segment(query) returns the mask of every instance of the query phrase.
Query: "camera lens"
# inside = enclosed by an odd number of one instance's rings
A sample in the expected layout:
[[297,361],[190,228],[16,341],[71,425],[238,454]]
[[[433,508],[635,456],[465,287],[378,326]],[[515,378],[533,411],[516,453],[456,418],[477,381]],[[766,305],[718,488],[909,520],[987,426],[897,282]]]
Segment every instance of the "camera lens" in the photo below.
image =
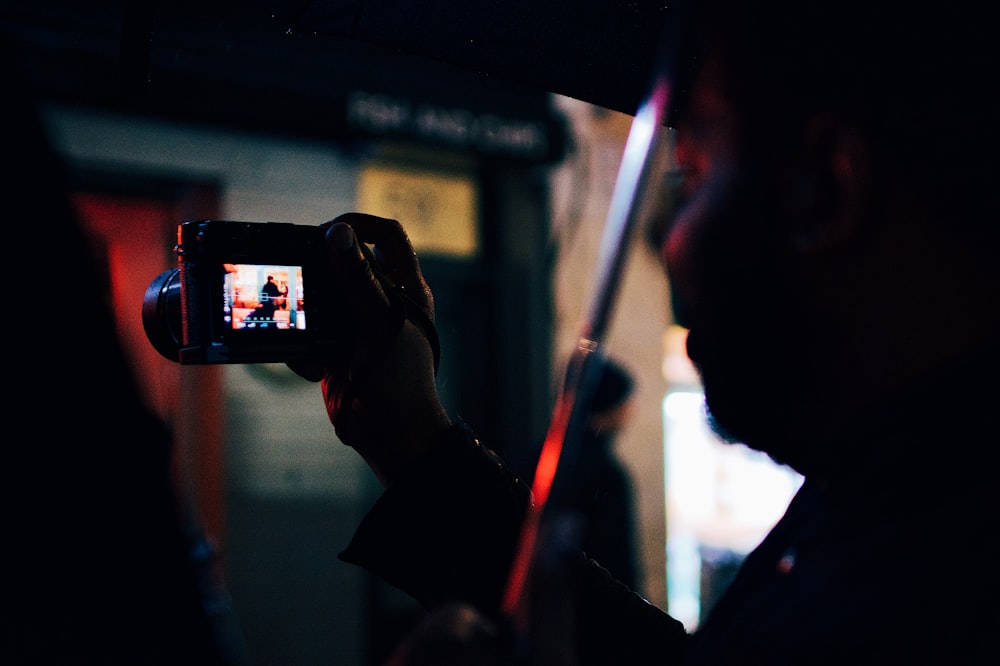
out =
[[154,279],[145,292],[142,309],[142,320],[147,337],[154,348],[167,359],[175,362],[179,361],[179,350],[183,343],[180,274],[179,268],[173,268],[162,273]]

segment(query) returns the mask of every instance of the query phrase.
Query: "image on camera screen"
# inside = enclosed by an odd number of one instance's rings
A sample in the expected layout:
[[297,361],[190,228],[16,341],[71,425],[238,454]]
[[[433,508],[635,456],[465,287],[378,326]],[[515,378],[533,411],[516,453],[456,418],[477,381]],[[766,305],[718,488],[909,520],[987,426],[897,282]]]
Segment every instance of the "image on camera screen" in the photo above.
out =
[[223,321],[232,330],[305,330],[306,319],[303,307],[303,292],[302,267],[289,265],[231,264],[224,264]]

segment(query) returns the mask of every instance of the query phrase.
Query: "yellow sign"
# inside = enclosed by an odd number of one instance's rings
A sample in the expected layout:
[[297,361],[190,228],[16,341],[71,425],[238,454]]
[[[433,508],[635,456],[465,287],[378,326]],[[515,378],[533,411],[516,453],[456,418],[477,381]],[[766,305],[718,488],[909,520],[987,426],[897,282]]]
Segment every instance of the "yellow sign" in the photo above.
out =
[[378,165],[371,165],[362,169],[357,188],[358,211],[398,220],[404,227],[418,253],[423,255],[434,254],[465,258],[472,258],[478,252],[478,212],[476,187],[473,178],[456,174]]

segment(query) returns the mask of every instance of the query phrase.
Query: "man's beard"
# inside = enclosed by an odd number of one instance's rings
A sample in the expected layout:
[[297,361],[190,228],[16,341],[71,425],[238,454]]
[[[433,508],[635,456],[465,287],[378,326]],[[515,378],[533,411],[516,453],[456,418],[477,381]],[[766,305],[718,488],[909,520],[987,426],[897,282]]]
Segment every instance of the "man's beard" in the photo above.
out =
[[833,350],[825,328],[812,320],[796,269],[795,258],[787,251],[788,245],[774,222],[779,216],[768,203],[765,186],[758,182],[728,192],[706,224],[697,248],[697,281],[705,303],[694,305],[694,310],[711,309],[702,326],[693,325],[688,340],[688,351],[702,379],[710,425],[724,442],[743,443],[803,472],[812,467],[813,414],[820,411],[824,384],[820,370]]
[[767,354],[764,348],[751,349],[741,343],[725,350],[713,353],[711,358],[697,365],[704,389],[708,425],[723,442],[734,444],[741,443],[767,454],[778,463],[790,465],[801,471],[806,464],[809,428],[799,419],[799,400],[795,393],[802,384],[794,379],[795,369],[777,367],[781,360],[770,363],[764,358]]

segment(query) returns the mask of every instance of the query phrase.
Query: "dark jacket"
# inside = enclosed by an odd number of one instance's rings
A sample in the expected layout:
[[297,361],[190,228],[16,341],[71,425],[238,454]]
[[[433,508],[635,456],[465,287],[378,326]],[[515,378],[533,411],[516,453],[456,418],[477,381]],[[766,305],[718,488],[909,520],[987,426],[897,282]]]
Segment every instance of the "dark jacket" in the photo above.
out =
[[[695,634],[687,637],[679,623],[614,581],[596,564],[579,555],[563,559],[559,577],[545,579],[561,606],[549,632],[539,616],[531,629],[574,650],[577,664],[979,664],[1000,662],[1000,529],[997,470],[989,461],[999,444],[996,416],[1000,403],[998,345],[899,397],[840,434],[852,459],[823,478],[807,478],[780,522],[746,560],[729,588]],[[478,444],[468,427],[455,426],[445,447],[407,479],[388,489],[364,521],[342,559],[363,565],[432,608],[451,600],[465,600],[499,621],[498,606],[528,493],[497,457]]]

